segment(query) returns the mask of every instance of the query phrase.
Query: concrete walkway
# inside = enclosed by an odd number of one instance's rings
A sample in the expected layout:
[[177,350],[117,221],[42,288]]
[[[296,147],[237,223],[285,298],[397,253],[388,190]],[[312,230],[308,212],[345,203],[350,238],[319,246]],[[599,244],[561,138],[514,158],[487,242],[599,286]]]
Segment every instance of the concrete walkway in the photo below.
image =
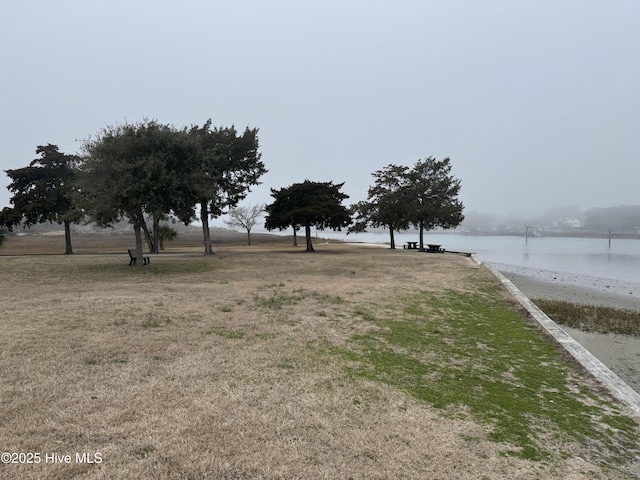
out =
[[[575,340],[541,310],[510,281],[498,271],[484,264],[502,283],[507,289],[547,332],[555,338],[563,348],[567,351],[608,389],[612,395],[630,408],[636,417],[640,419],[640,395],[630,387],[619,377]],[[483,264],[474,257],[474,261],[479,265]]]

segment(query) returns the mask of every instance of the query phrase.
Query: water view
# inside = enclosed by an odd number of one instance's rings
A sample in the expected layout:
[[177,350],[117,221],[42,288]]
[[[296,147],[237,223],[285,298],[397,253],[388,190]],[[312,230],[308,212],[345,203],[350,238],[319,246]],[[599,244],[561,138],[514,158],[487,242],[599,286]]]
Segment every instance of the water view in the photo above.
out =
[[[499,270],[511,270],[515,268],[524,273],[541,275],[544,271],[549,275],[571,274],[575,277],[581,275],[584,279],[596,278],[604,281],[604,283],[623,284],[629,283],[640,292],[640,239],[612,239],[610,244],[608,238],[578,238],[556,237],[528,238],[513,236],[471,236],[459,234],[436,232],[426,232],[424,238],[425,243],[440,244],[447,250],[473,253],[480,261],[497,266]],[[318,231],[318,237],[339,239],[349,242],[360,242],[382,244],[389,244],[389,235],[385,233],[365,233],[348,235],[344,232]],[[396,246],[401,248],[406,241],[418,241],[418,232],[396,234]],[[629,294],[629,289],[623,285],[621,293]],[[612,279],[616,282],[606,282]]]

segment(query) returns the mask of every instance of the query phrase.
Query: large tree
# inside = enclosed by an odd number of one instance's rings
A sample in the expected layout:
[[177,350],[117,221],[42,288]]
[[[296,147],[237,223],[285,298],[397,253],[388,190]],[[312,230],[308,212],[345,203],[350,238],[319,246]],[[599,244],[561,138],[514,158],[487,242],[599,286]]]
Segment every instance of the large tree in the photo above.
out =
[[48,144],[44,146],[38,146],[35,153],[41,156],[35,159],[27,167],[5,171],[11,179],[8,189],[14,194],[10,201],[13,205],[12,223],[24,222],[26,227],[39,223],[47,222],[56,222],[64,225],[65,235],[65,254],[72,254],[70,224],[78,222],[82,217],[82,211],[78,208],[75,181],[79,156],[63,154],[56,145]]
[[[190,220],[193,210],[191,201],[188,175],[193,149],[185,134],[168,125],[160,124],[153,120],[144,122],[105,127],[96,138],[91,138],[84,143],[85,157],[81,167],[81,189],[88,202],[88,211],[100,226],[105,226],[126,217],[134,228],[137,258],[142,258],[142,234],[147,237],[151,251],[156,251],[144,217],[153,217],[154,231],[157,236],[159,220],[173,211],[185,224]],[[136,264],[142,266],[143,261]]]
[[[208,218],[222,215],[224,208],[233,207],[246,196],[251,186],[257,184],[259,178],[266,170],[258,152],[257,130],[246,129],[243,135],[238,135],[235,128],[212,128],[209,120],[202,126],[179,129],[153,121],[145,121],[137,124],[128,124],[105,128],[96,138],[86,141],[84,147],[87,154],[83,166],[83,191],[90,201],[92,215],[100,225],[108,225],[119,218],[127,217],[133,225],[136,238],[136,254],[142,256],[142,234],[144,233],[153,252],[159,243],[159,222],[172,213],[185,223],[193,219],[198,205],[203,226],[205,253],[212,254]],[[146,225],[145,217],[153,218],[153,239]]]
[[209,218],[216,218],[223,214],[226,208],[234,208],[250,191],[251,186],[258,185],[260,177],[267,172],[259,152],[258,129],[246,128],[243,134],[239,135],[234,127],[212,127],[210,119],[202,127],[193,126],[188,132],[197,154],[192,158],[193,167],[191,181],[192,190],[200,209],[200,218],[203,230],[204,252],[207,256],[213,254],[209,228]]
[[367,200],[356,203],[350,208],[355,217],[354,225],[349,228],[349,232],[362,232],[366,231],[367,226],[388,228],[390,236],[390,247],[395,250],[395,241],[394,232],[402,230],[406,230],[410,224],[407,214],[406,204],[404,205],[403,187],[407,182],[407,167],[391,164],[371,174],[375,179],[374,185],[369,188]]
[[341,202],[349,197],[340,191],[344,183],[334,185],[332,182],[314,182],[307,180],[301,183],[295,183],[279,190],[271,189],[274,202],[265,207],[267,214],[265,221],[265,227],[269,230],[278,229],[282,230],[292,226],[294,230],[300,226],[304,226],[306,239],[306,252],[314,252],[311,238],[311,227],[313,226],[321,230],[328,228],[338,230],[349,225],[351,221],[349,211]]
[[401,188],[402,201],[406,208],[408,217],[411,223],[419,229],[419,244],[420,250],[424,250],[424,231],[439,227],[447,229],[459,225],[464,218],[463,213],[463,205],[458,196],[461,186],[461,181],[451,174],[452,166],[449,157],[439,160],[428,156],[425,160],[419,160],[412,169],[408,171],[406,184]]

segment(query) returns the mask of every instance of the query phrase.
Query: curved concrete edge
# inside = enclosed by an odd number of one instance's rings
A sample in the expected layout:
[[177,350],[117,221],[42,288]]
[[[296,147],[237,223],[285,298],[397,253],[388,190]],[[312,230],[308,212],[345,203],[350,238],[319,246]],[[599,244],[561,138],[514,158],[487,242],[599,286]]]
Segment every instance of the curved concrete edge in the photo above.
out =
[[594,376],[609,390],[612,395],[631,409],[636,418],[640,418],[640,395],[592,354],[576,341],[520,291],[514,284],[498,271],[479,261],[473,254],[472,258],[476,264],[482,265],[494,274],[506,288],[515,298],[554,339],[586,369]]

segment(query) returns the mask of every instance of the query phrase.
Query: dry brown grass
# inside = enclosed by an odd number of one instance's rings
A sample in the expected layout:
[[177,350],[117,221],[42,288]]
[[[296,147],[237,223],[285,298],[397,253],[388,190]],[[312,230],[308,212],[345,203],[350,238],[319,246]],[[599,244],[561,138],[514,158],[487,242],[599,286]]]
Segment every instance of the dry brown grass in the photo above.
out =
[[[504,456],[505,446],[488,441],[487,426],[476,423],[462,411],[449,416],[389,386],[349,375],[343,358],[330,352],[355,334],[374,327],[353,312],[411,289],[468,289],[467,273],[478,268],[466,258],[373,248],[318,244],[318,252],[310,255],[283,245],[219,246],[211,259],[198,254],[198,246],[178,246],[152,259],[151,267],[129,268],[125,241],[105,249],[119,254],[0,256],[2,299],[0,350],[0,451],[68,454],[101,452],[100,464],[38,465],[0,465],[1,478],[150,478],[159,479],[338,478],[371,479],[404,478],[462,479],[605,478],[608,470],[591,459],[558,457],[543,463]],[[14,243],[0,253],[20,251]]]

